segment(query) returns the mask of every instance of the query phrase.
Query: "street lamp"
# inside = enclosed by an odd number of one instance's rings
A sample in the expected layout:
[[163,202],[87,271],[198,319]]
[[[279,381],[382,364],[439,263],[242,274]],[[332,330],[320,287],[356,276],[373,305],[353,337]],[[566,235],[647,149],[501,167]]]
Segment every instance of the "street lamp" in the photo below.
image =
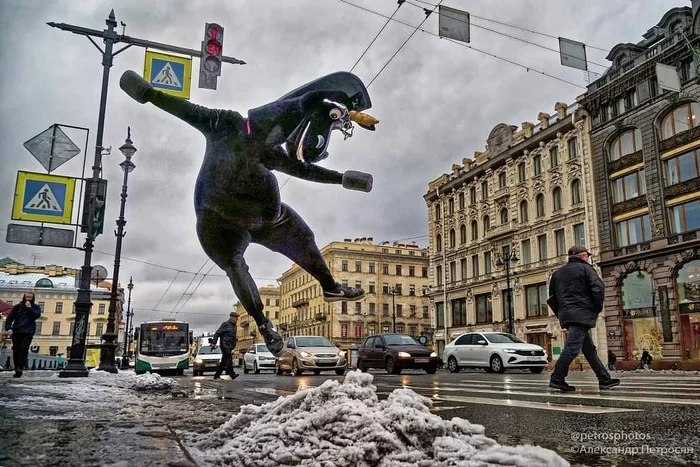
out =
[[388,289],[388,293],[392,295],[392,318],[393,330],[392,332],[396,333],[396,314],[395,301],[395,297],[397,290],[395,287],[391,287]]
[[137,151],[130,138],[130,127],[128,127],[127,137],[124,144],[119,149],[126,158],[123,162],[119,164],[124,173],[121,195],[120,215],[116,223],[119,228],[115,231],[116,241],[116,248],[108,317],[106,333],[102,335],[102,340],[99,370],[107,371],[114,374],[118,371],[115,365],[115,355],[117,334],[115,332],[115,323],[117,308],[117,299],[120,260],[123,236],[125,236],[124,227],[126,223],[124,217],[127,192],[128,175],[135,169],[135,165],[131,162],[131,158]]
[[496,253],[497,257],[496,266],[500,268],[505,268],[506,272],[507,290],[507,307],[508,331],[510,334],[514,334],[513,323],[512,296],[512,292],[510,284],[510,272],[511,264],[519,262],[519,259],[515,248],[508,248],[503,253]]
[[133,314],[131,311],[130,302],[131,304],[131,294],[133,287],[133,279],[134,278],[130,277],[130,281],[127,286],[128,290],[128,303],[127,307],[125,331],[124,340],[124,345],[122,361],[122,368],[128,368],[129,364],[128,352],[129,334],[130,319]]

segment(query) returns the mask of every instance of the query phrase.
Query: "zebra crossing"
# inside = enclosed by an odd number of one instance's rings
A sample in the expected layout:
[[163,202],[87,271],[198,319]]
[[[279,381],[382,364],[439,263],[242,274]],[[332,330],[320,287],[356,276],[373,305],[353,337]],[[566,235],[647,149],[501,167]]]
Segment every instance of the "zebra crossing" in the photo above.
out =
[[381,397],[398,388],[410,389],[433,400],[435,412],[462,409],[471,405],[483,405],[593,414],[607,414],[627,412],[642,412],[648,405],[700,407],[700,376],[675,376],[668,377],[624,376],[620,386],[612,390],[600,390],[596,379],[591,375],[577,376],[568,379],[569,383],[577,387],[576,392],[563,393],[548,387],[548,378],[532,377],[525,375],[504,375],[490,379],[477,373],[447,380],[428,380],[421,378],[403,378],[399,379],[381,378],[374,379]]

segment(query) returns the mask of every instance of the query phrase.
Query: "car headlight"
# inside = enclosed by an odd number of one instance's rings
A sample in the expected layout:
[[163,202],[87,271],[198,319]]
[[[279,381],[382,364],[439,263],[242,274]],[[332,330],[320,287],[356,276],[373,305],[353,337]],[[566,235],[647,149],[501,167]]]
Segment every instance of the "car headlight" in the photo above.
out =
[[432,352],[430,355],[431,358],[435,358],[437,357],[437,353],[436,352]]
[[196,358],[195,360],[195,364],[196,363],[200,364],[204,362],[203,361],[201,358]]
[[346,352],[341,350],[339,351],[338,351],[337,355],[340,357],[345,357],[346,353]]
[[405,352],[398,352],[398,357],[401,358],[409,358],[412,356],[409,353]]
[[310,354],[304,351],[301,351],[300,354],[301,357],[309,357],[310,355]]
[[512,349],[504,349],[504,352],[509,353],[516,353],[516,350]]

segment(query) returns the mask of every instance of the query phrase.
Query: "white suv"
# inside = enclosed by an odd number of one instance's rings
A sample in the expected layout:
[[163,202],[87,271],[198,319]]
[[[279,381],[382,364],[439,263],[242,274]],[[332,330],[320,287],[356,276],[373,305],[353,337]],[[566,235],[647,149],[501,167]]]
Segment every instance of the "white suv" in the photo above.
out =
[[243,358],[243,370],[245,374],[248,374],[251,369],[255,374],[259,374],[261,370],[268,370],[275,371],[276,359],[273,354],[269,352],[268,347],[264,344],[253,344]]
[[519,368],[527,368],[533,373],[541,373],[548,363],[546,351],[538,345],[526,343],[515,336],[507,333],[496,332],[466,333],[460,336],[445,346],[443,357],[448,369],[454,373],[465,367],[480,367],[485,368],[487,372],[503,373],[506,369]]

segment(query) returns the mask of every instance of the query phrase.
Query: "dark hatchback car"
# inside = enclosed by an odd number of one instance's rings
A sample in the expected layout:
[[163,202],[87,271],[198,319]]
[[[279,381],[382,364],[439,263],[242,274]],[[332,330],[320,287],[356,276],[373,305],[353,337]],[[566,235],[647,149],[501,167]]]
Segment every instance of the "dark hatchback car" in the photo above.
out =
[[403,334],[381,334],[367,337],[360,346],[357,367],[364,372],[371,368],[384,368],[389,374],[400,374],[403,369],[421,369],[432,375],[437,371],[437,354],[418,343],[413,337]]

